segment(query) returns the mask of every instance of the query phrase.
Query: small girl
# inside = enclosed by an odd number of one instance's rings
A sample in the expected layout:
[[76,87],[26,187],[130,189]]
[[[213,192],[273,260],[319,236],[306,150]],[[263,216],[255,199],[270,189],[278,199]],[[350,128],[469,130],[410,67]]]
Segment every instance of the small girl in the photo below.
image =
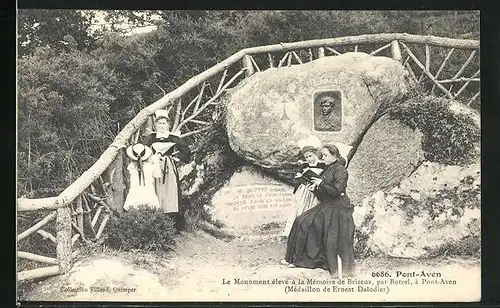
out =
[[153,161],[150,159],[152,155],[152,151],[149,147],[139,143],[130,146],[126,149],[126,153],[131,160],[127,168],[130,176],[130,188],[125,201],[123,209],[127,211],[133,208],[138,209],[142,206],[153,208],[160,208],[159,200],[155,191],[153,174],[154,174],[156,167]]
[[306,161],[299,160],[302,171],[295,176],[301,183],[296,186],[294,191],[297,206],[290,214],[282,234],[283,237],[288,237],[291,228],[296,217],[317,205],[319,201],[313,192],[315,188],[314,184],[308,180],[308,174],[313,174],[319,177],[326,168],[327,166],[324,162],[319,159],[320,153],[319,155],[318,149],[312,146],[305,146],[301,149],[301,153]]

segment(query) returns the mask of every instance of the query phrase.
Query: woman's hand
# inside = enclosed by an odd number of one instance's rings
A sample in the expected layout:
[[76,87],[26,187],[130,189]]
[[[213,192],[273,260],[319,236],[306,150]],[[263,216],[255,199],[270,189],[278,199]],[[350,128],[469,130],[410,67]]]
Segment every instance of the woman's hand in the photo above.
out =
[[311,181],[315,186],[319,186],[321,184],[322,180],[319,178],[315,178],[317,177],[313,178],[312,177]]
[[307,184],[306,187],[309,189],[307,190],[313,191],[315,190],[317,186],[315,184],[309,183],[311,184]]

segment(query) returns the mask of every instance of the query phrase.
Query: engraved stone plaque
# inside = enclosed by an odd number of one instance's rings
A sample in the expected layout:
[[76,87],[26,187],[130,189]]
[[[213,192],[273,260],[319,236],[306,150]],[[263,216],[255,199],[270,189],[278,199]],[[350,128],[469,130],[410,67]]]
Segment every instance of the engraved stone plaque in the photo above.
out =
[[227,185],[217,192],[212,201],[213,209],[213,218],[217,219],[240,234],[253,234],[260,233],[261,229],[271,225],[274,229],[283,227],[290,212],[294,209],[296,205],[292,187],[261,175],[257,173],[250,168],[245,168],[236,173]]

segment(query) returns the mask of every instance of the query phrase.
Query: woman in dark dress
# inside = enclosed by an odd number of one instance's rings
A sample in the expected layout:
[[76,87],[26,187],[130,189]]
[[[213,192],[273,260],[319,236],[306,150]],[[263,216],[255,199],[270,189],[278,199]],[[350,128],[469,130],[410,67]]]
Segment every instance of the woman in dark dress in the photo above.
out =
[[178,231],[184,229],[184,224],[181,200],[181,192],[179,182],[178,171],[174,161],[190,162],[191,152],[185,141],[176,134],[170,131],[169,119],[166,110],[158,110],[155,114],[155,127],[156,131],[146,137],[144,143],[152,148],[154,154],[152,158],[156,161],[157,171],[154,175],[155,179],[155,190],[159,200],[160,206],[166,214],[174,219],[175,223],[175,227]]
[[338,275],[337,255],[341,257],[343,276],[351,276],[354,272],[354,249],[353,245],[354,233],[353,208],[348,197],[345,192],[348,178],[348,174],[344,161],[335,145],[327,144],[322,147],[321,151],[323,160],[329,167],[322,173],[321,178],[316,178],[312,181],[317,187],[314,192],[320,200],[320,204],[297,217],[291,229],[287,244],[287,250],[285,260],[281,263],[288,264],[292,267],[315,268],[322,268],[329,271],[333,275]]

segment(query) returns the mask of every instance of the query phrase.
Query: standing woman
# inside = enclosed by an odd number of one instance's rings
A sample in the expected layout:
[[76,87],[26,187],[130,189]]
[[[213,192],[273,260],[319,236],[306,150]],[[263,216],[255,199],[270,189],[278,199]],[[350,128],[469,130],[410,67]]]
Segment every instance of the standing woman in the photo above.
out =
[[328,166],[320,178],[316,178],[312,180],[316,187],[314,191],[321,203],[297,217],[293,225],[288,239],[286,257],[281,264],[287,264],[291,267],[316,268],[322,268],[327,270],[333,275],[338,275],[337,255],[341,257],[342,263],[343,276],[350,276],[354,274],[354,233],[353,208],[348,197],[345,192],[348,178],[348,173],[345,167],[345,161],[341,156],[336,146],[332,144],[326,144],[321,149],[322,159]]
[[182,206],[181,201],[181,193],[179,183],[178,171],[174,161],[190,162],[191,152],[185,141],[182,140],[179,135],[170,132],[170,128],[168,112],[162,109],[155,112],[155,131],[146,137],[145,144],[150,145],[153,150],[157,166],[157,171],[155,174],[155,188],[161,207],[165,213],[174,219],[175,223],[175,228],[179,231],[184,229],[184,223]]

